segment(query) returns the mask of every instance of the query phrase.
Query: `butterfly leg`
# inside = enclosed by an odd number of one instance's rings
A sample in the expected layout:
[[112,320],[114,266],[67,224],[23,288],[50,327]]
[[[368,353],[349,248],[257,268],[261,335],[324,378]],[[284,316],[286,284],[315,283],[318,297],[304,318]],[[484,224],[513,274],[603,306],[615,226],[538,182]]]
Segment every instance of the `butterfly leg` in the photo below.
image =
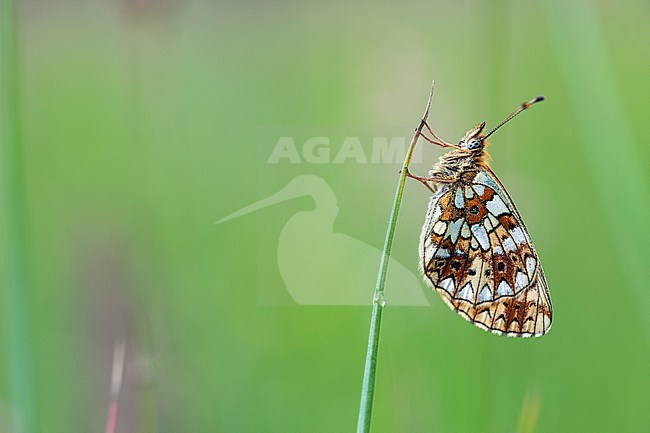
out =
[[436,177],[428,177],[418,176],[411,173],[408,167],[404,169],[406,177],[412,178],[420,182],[428,188],[431,192],[435,193],[436,191],[430,186],[428,182],[445,183],[453,183],[457,181],[455,178],[438,176]]
[[434,137],[432,139],[426,136],[420,131],[420,136],[428,142],[443,148],[451,148],[468,153],[468,149],[465,149],[457,145],[450,143],[445,142],[445,141],[435,134],[426,121],[423,121],[423,125],[427,128],[428,132]]

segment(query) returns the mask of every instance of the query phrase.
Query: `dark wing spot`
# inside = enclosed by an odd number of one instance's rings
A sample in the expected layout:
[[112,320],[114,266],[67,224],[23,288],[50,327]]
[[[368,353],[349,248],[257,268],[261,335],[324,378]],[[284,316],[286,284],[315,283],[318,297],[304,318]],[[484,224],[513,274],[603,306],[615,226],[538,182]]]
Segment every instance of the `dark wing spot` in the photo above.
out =
[[476,270],[472,269],[471,268],[468,272],[469,275],[472,276],[476,275]]
[[501,272],[505,269],[505,266],[503,262],[501,261],[500,260],[497,264],[497,270]]
[[498,219],[502,226],[503,226],[509,229],[512,229],[518,226],[517,222],[514,217],[510,214],[502,214]]
[[474,205],[469,209],[469,213],[473,215],[477,215],[479,213],[479,209],[477,205]]
[[485,271],[485,276],[489,276],[491,275],[491,271],[488,269],[486,270]]
[[483,313],[487,313],[488,317],[492,318],[491,317],[491,313],[488,307],[483,309],[479,310],[480,311],[476,314],[479,315]]
[[461,266],[460,262],[458,260],[454,260],[451,265],[451,267],[455,270],[459,270]]

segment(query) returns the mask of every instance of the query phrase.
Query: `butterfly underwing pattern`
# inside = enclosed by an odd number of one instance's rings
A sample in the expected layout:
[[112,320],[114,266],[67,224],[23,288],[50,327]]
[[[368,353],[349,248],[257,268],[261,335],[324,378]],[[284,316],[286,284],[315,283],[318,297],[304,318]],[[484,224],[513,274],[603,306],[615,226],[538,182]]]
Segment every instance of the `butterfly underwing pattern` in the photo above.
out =
[[419,267],[427,284],[438,292],[447,305],[475,325],[496,334],[520,337],[542,336],[551,328],[552,308],[546,279],[537,254],[521,217],[508,193],[487,163],[489,156],[485,150],[488,136],[517,114],[543,98],[538,97],[522,106],[488,134],[483,133],[485,122],[469,130],[458,144],[450,144],[443,141],[426,125],[434,139],[423,137],[432,143],[453,149],[441,157],[426,177],[407,175],[423,182],[432,192],[419,244]]

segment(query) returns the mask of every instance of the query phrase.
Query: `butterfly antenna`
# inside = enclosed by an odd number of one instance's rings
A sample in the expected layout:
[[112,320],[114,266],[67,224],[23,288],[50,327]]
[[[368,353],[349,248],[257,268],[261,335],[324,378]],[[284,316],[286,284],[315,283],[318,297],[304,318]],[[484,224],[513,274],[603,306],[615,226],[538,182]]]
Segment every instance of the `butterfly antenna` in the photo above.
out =
[[531,100],[522,104],[521,106],[507,117],[500,123],[489,132],[484,138],[486,138],[493,134],[497,130],[506,123],[523,111],[528,108],[533,104],[545,100],[544,96],[537,96]]

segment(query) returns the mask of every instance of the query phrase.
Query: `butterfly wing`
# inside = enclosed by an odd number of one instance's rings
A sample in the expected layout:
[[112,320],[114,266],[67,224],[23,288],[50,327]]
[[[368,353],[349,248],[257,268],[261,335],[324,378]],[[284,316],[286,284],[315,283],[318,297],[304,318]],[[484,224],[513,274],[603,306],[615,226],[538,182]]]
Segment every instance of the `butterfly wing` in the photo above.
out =
[[522,337],[541,336],[551,328],[552,308],[546,280],[539,259],[523,222],[511,199],[500,182],[489,168],[481,168],[470,182],[463,182],[441,187],[431,199],[420,241],[420,267],[426,282],[434,288],[449,306],[475,325],[497,334]]

